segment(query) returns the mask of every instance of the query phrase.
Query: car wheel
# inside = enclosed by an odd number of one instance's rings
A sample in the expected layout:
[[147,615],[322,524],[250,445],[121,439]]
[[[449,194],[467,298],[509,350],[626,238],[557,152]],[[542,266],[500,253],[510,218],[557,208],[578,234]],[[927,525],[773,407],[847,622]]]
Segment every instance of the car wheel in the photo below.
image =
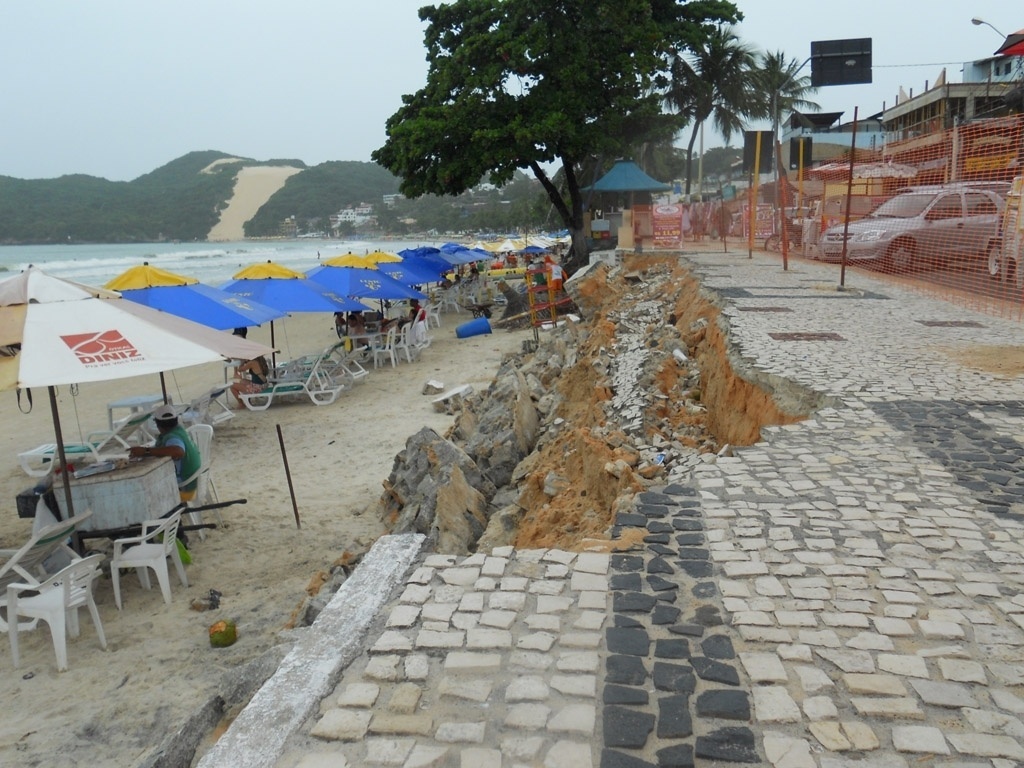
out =
[[777,252],[781,250],[781,240],[779,234],[772,234],[767,237],[764,244],[765,250]]
[[915,260],[915,254],[913,244],[907,241],[898,241],[891,245],[886,255],[886,260],[891,271],[896,273],[909,272],[914,264]]
[[1000,262],[1001,246],[1000,242],[994,242],[989,245],[987,257],[988,273],[992,279],[1004,280],[1005,276]]

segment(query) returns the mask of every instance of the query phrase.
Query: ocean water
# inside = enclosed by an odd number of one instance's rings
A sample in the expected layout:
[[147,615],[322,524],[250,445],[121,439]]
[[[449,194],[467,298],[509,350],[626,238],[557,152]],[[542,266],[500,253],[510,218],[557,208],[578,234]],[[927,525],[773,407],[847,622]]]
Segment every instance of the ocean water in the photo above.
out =
[[132,244],[0,246],[0,279],[17,273],[32,264],[52,275],[99,287],[131,267],[146,263],[179,274],[195,278],[208,285],[218,286],[228,281],[241,269],[252,264],[273,261],[303,273],[317,266],[319,260],[350,252],[362,254],[378,250],[395,253],[405,249],[426,245],[440,246],[443,241],[355,240],[329,240],[302,239],[282,241],[260,241]]

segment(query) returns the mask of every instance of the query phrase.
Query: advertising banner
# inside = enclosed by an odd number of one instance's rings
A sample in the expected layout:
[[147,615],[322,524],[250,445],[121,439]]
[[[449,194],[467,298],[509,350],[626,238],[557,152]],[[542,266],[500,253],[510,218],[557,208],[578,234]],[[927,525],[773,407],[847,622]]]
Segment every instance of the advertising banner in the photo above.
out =
[[682,248],[682,222],[683,206],[679,204],[663,204],[653,206],[653,239],[655,248]]

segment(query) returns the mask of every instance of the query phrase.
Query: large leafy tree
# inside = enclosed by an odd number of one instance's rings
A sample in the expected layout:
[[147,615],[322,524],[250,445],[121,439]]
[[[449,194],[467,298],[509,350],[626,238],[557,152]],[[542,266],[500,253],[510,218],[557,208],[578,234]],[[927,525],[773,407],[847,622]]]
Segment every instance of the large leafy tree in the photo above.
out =
[[[569,268],[582,264],[586,257],[579,169],[592,156],[614,157],[625,146],[639,116],[651,116],[660,112],[656,80],[666,68],[669,51],[698,43],[717,22],[738,17],[734,4],[721,0],[456,0],[447,4],[421,8],[420,19],[429,23],[425,33],[428,67],[427,84],[414,94],[403,96],[403,105],[386,121],[387,141],[372,158],[401,178],[401,191],[412,198],[427,194],[455,195],[477,184],[484,177],[501,186],[510,181],[517,169],[528,169],[538,179],[574,241]],[[558,165],[559,184],[546,167]]]
[[665,101],[681,115],[691,127],[686,153],[686,183],[685,190],[688,195],[691,187],[693,147],[703,125],[709,120],[728,143],[734,133],[742,131],[745,118],[756,114],[764,107],[754,94],[754,70],[757,57],[753,48],[741,42],[730,26],[722,25],[709,34],[702,43],[673,57],[670,63],[670,82],[665,94]]

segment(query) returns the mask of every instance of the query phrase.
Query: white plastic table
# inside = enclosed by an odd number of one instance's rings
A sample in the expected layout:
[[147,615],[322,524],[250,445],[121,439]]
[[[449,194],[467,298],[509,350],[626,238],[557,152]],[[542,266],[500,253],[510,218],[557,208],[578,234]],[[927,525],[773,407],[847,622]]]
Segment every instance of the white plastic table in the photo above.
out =
[[129,412],[128,416],[145,410],[149,410],[163,402],[163,396],[159,394],[154,395],[140,395],[123,398],[118,400],[112,401],[107,403],[108,419],[108,427],[112,432],[114,428],[114,412],[118,409],[127,409]]

